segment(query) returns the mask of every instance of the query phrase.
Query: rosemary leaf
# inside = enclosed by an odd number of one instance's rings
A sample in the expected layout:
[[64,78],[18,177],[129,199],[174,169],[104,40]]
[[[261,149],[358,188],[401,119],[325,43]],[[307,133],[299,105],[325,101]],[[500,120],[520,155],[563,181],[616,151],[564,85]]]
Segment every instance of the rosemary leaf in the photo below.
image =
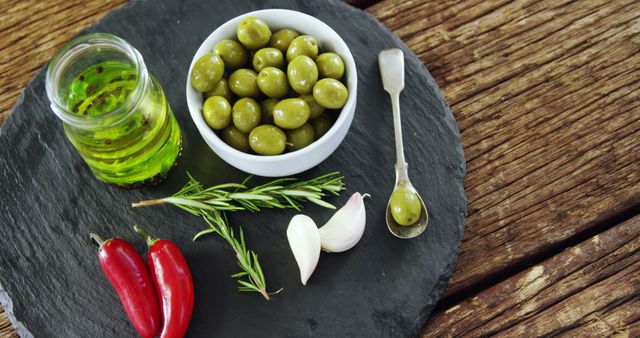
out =
[[241,271],[241,272],[231,275],[232,278],[237,278],[242,277],[248,275],[248,273],[244,271]]
[[202,236],[212,233],[215,233],[216,231],[216,229],[210,228],[199,232],[193,237],[193,241],[195,241]]
[[310,197],[315,198],[322,197],[316,193],[300,190],[283,190],[279,192],[281,193],[280,194],[293,197]]
[[313,197],[307,197],[307,201],[308,200],[311,202],[326,208],[332,209],[336,209],[336,207],[320,199]]
[[265,195],[258,194],[244,193],[230,193],[228,197],[233,200],[241,200],[239,199],[248,200],[271,200],[274,198],[273,197]]
[[[248,290],[246,291],[255,291],[259,292],[259,291],[256,286],[247,282],[243,280],[238,280],[238,283],[247,288]],[[240,287],[239,288],[242,292],[244,288]]]

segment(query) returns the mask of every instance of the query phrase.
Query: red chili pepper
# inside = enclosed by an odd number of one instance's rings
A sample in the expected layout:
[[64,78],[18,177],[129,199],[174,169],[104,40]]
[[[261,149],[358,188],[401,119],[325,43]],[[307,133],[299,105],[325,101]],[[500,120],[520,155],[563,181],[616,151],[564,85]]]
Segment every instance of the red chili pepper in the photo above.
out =
[[140,225],[134,225],[135,231],[145,238],[149,248],[147,259],[153,280],[159,295],[162,307],[163,317],[163,325],[160,336],[162,338],[176,338],[185,336],[190,320],[194,303],[194,292],[191,274],[185,259],[177,245],[168,240],[156,238],[150,235]]
[[118,294],[121,302],[132,323],[140,335],[145,338],[153,338],[157,333],[160,326],[160,310],[155,288],[148,270],[142,258],[130,244],[121,238],[115,238],[105,241],[98,235],[91,233],[89,237],[99,245],[99,258],[103,271]]

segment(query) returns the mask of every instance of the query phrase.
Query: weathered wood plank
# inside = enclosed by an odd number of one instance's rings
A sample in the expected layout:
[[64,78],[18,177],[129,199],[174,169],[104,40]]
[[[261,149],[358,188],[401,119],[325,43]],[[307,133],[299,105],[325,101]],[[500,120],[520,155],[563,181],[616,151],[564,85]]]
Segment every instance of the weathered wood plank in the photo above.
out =
[[71,0],[67,1],[5,0],[0,5],[0,48],[1,52],[0,57],[0,124],[9,115],[22,90],[40,67],[52,57],[56,50],[81,30],[98,20],[113,9],[123,6],[126,0]]
[[[603,220],[640,204],[640,154],[634,150],[640,138],[640,117],[638,105],[640,54],[640,3],[632,0],[610,1],[447,0],[443,1],[384,1],[369,10],[396,32],[423,60],[441,86],[460,124],[469,172],[466,183],[469,206],[468,226],[457,269],[446,295],[470,289],[489,276],[520,267],[527,258],[594,227]],[[21,91],[33,74],[65,41],[112,9],[121,6],[124,0],[48,2],[5,0],[0,5],[0,49],[0,122],[6,117]],[[633,310],[639,300],[632,298],[596,318],[580,321],[563,334],[600,332],[606,326],[622,327],[615,318],[635,318],[620,334],[639,335],[640,323]],[[4,336],[3,318],[0,313],[0,337]],[[537,315],[531,317],[531,325],[539,325]]]
[[640,336],[640,305],[640,296],[636,296],[630,300],[612,309],[607,309],[607,312],[593,314],[579,326],[561,333],[557,337],[585,337],[590,335],[603,336],[610,335],[616,337],[636,337]]
[[556,1],[547,0],[483,1],[383,1],[368,9],[395,31],[421,58],[432,72],[450,103],[460,125],[468,169],[465,187],[469,201],[469,217],[456,272],[450,281],[446,296],[469,289],[486,278],[520,266],[532,255],[552,248],[624,210],[640,205],[640,153],[636,151],[640,134],[639,80],[640,68],[640,3],[634,0]]
[[545,335],[574,337],[593,336],[606,336],[638,330],[629,326],[640,319],[640,215],[631,219],[566,250],[559,254],[459,303],[432,316],[425,326],[424,336],[456,336],[475,337],[493,335],[508,337]]
[[12,326],[9,320],[7,315],[1,305],[0,306],[0,337],[5,338],[17,338],[18,336],[15,330]]

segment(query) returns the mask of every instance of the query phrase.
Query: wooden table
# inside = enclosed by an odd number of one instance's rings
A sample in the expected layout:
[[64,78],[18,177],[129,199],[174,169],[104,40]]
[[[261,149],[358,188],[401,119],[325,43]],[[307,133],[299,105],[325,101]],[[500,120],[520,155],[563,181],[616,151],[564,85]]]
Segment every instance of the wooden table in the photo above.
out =
[[[467,226],[455,274],[451,277],[447,291],[423,330],[426,336],[453,335],[552,336],[640,336],[640,2],[636,0],[513,0],[369,1],[349,1],[367,10],[394,31],[423,61],[442,88],[460,126],[468,170],[465,185],[469,203]],[[7,117],[27,82],[64,42],[111,10],[122,6],[123,1],[79,0],[26,1],[2,0],[0,7],[0,122]],[[0,337],[16,335],[3,312],[0,316]]]

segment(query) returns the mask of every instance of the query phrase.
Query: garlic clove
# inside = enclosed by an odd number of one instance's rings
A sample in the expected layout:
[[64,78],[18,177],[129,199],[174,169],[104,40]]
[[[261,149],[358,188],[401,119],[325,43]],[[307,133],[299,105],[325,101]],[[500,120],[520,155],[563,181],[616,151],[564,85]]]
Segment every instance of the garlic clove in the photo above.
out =
[[329,252],[342,252],[350,249],[358,243],[364,232],[366,221],[366,213],[363,198],[370,196],[366,194],[363,195],[356,191],[350,198],[345,205],[334,214],[326,224],[319,229],[322,250]]
[[287,237],[292,251],[300,271],[301,284],[305,285],[315,269],[319,259],[321,248],[319,231],[314,221],[310,217],[300,214],[292,218],[287,229]]

